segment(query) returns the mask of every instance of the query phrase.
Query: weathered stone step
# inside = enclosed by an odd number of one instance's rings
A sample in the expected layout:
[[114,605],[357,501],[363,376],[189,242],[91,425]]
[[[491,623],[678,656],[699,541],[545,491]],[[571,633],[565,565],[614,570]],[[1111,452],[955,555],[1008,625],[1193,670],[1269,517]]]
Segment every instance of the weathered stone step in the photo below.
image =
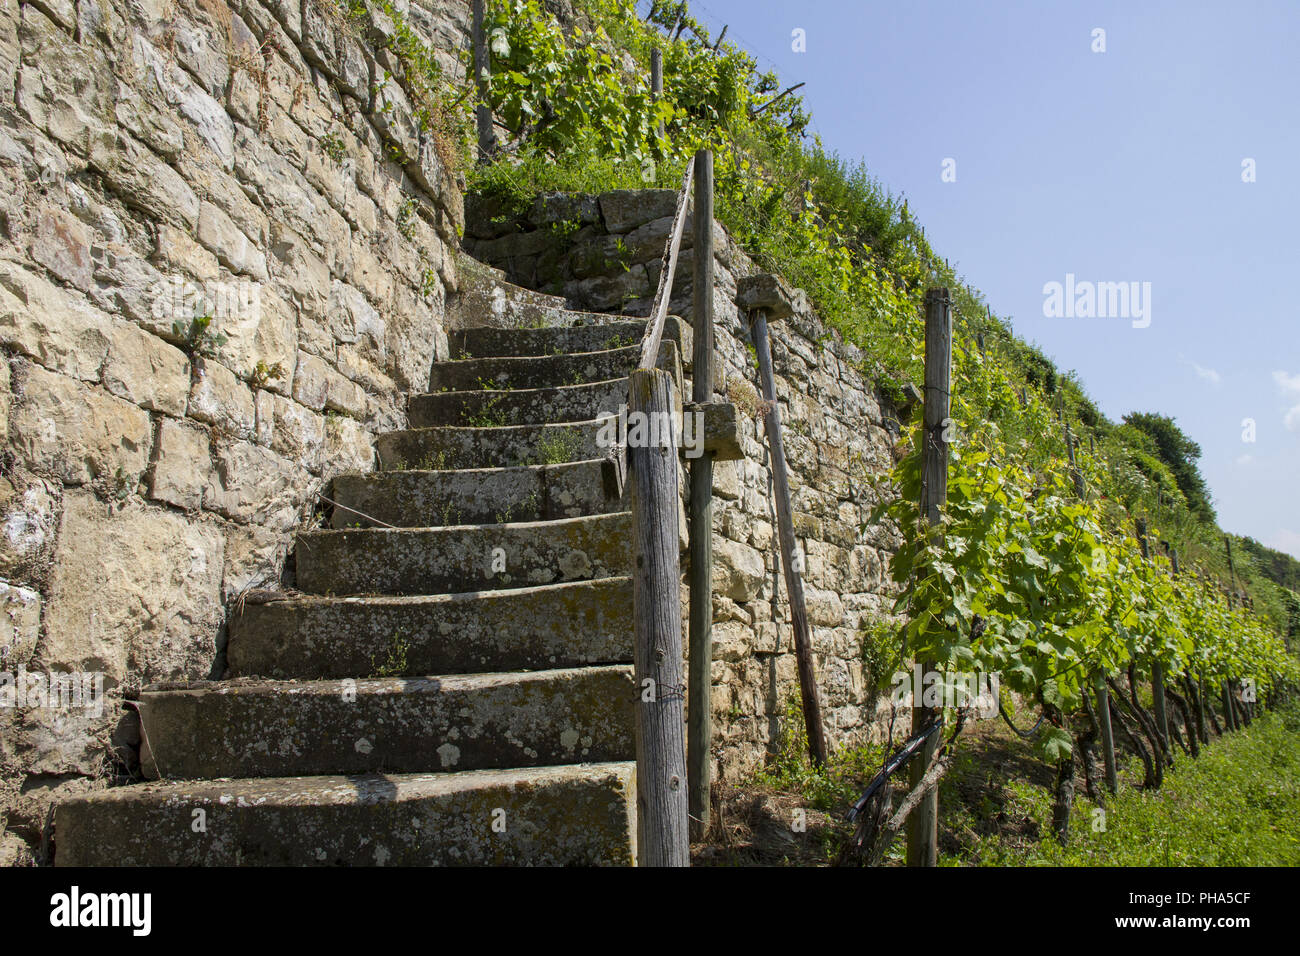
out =
[[[443,391],[411,396],[408,419],[415,428],[449,425],[480,427],[583,421],[597,418],[602,412],[615,413],[626,401],[626,372],[636,365],[635,350],[617,350],[626,354],[618,359],[628,363],[622,377],[556,386],[501,389],[478,388],[470,385],[460,391]],[[557,363],[560,368],[569,356],[534,358],[500,358],[434,365],[434,376],[439,368],[473,364],[483,369],[494,363],[544,363]],[[676,342],[665,340],[662,344],[657,367],[670,371],[679,387],[682,380],[682,369]],[[550,374],[539,370],[538,375],[544,379]]]
[[621,378],[608,381],[541,389],[482,390],[411,395],[409,406],[409,419],[412,426],[418,428],[450,425],[489,428],[511,425],[538,425],[562,422],[579,422],[595,419],[601,412],[614,413],[627,402],[627,378]]
[[[405,775],[329,776],[157,783],[120,787],[63,801],[55,813],[57,866],[144,866],[607,865],[632,865],[636,841],[634,763],[600,763],[588,765]],[[204,830],[196,833],[194,810],[203,810]]]
[[145,687],[138,704],[142,729],[141,767],[146,777],[180,779],[337,774],[381,772],[408,773],[527,767],[630,759],[633,755],[633,680],[631,666],[616,665],[532,672],[303,682],[243,680]]
[[602,351],[540,356],[516,356],[477,358],[435,363],[431,370],[429,392],[481,389],[534,389],[605,381],[627,376],[636,365],[640,355],[639,344]]
[[481,326],[510,327],[519,328],[569,324],[593,313],[576,313],[568,309],[566,301],[561,297],[535,291],[509,282],[502,271],[463,254],[458,254],[457,265],[460,280],[458,292],[449,299],[447,308],[449,329]]
[[626,575],[629,566],[630,522],[627,512],[542,522],[472,525],[445,528],[324,530],[299,533],[295,550],[297,585],[303,591],[319,594],[438,594],[536,585]]
[[606,449],[597,444],[600,423],[593,420],[586,422],[569,422],[553,424],[506,426],[491,428],[444,426],[388,432],[378,436],[375,443],[382,470],[449,470],[532,464],[561,460],[583,460],[606,457]]
[[245,604],[230,620],[227,678],[251,676],[281,679],[319,679],[372,676],[379,671],[395,676],[564,668],[631,661],[632,591],[630,578],[615,577],[592,581],[450,595],[352,598],[297,597]]
[[[611,317],[605,323],[585,322],[577,325],[506,329],[485,326],[448,331],[448,341],[453,359],[462,359],[507,356],[543,356],[570,353],[598,351],[639,344],[644,333],[646,320],[622,320]],[[680,326],[675,317],[668,317],[664,336],[680,341],[676,333]]]
[[611,465],[599,459],[551,464],[450,471],[400,471],[335,477],[334,481],[332,527],[348,528],[380,526],[422,527],[541,521],[609,513],[623,509]]
[[[645,331],[646,321],[596,313],[571,313],[573,319],[569,324],[526,328],[472,327],[447,332],[452,359],[516,356],[543,356],[598,351],[640,344]],[[670,315],[665,318],[663,338],[676,344],[679,353],[685,361],[690,357],[691,329],[679,317]]]

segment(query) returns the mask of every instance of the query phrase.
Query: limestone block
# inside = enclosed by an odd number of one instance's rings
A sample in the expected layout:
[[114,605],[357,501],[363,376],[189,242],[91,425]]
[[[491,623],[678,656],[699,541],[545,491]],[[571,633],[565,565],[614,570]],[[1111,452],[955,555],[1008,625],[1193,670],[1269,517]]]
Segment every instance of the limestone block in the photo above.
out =
[[329,410],[360,418],[365,415],[367,402],[364,390],[320,358],[300,351],[294,379],[293,396],[294,400],[316,411]]
[[209,202],[203,202],[200,207],[197,228],[197,239],[215,254],[218,260],[233,272],[247,275],[264,282],[268,277],[265,254],[237,227],[232,219],[220,208]]
[[229,369],[217,362],[199,357],[195,361],[193,383],[190,391],[188,411],[189,416],[241,438],[252,438],[255,432],[256,416],[253,394]]
[[111,514],[104,501],[88,490],[70,490],[66,495],[45,615],[46,631],[41,647],[41,659],[52,667],[105,671],[106,681],[139,683],[172,678],[195,678],[207,675],[215,652],[215,637],[223,616],[219,592],[225,541],[216,529],[185,516],[131,501]]
[[271,530],[285,532],[297,523],[299,509],[307,497],[312,478],[305,469],[261,446],[248,442],[218,442],[211,482],[204,493],[203,507],[243,523],[255,523]]
[[136,406],[97,389],[89,388],[69,378],[31,364],[16,377],[24,397],[14,410],[11,426],[11,444],[21,460],[33,470],[61,478],[66,483],[78,486],[99,479],[115,492],[132,491],[147,466],[152,434],[150,415]]
[[204,428],[164,418],[160,425],[149,484],[149,497],[188,510],[197,510],[202,503],[204,491],[211,483],[212,464],[209,449],[209,435]]
[[97,381],[108,349],[108,338],[103,331],[109,324],[109,317],[78,297],[61,289],[15,262],[0,259],[0,344],[8,346],[49,368],[86,381]]
[[650,221],[675,214],[677,195],[675,190],[658,189],[654,190],[617,190],[601,194],[598,199],[601,212],[607,230],[611,233],[625,233]]
[[40,633],[41,598],[39,592],[27,587],[0,580],[0,671],[13,671],[19,666],[30,662],[36,648]]
[[109,347],[103,370],[103,384],[109,392],[144,408],[179,417],[184,416],[190,387],[190,364],[186,355],[178,349],[133,324],[119,321],[112,324],[109,330]]

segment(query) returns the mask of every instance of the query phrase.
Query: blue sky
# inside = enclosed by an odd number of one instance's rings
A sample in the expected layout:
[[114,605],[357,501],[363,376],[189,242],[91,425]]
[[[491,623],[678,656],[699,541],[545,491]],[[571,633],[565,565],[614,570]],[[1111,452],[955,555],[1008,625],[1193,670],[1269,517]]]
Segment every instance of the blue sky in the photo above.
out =
[[[729,23],[728,36],[790,84],[800,81],[816,134],[844,158],[862,158],[883,185],[906,196],[931,241],[1016,329],[1066,369],[1076,369],[1089,393],[1112,420],[1134,410],[1168,413],[1203,447],[1202,466],[1224,527],[1300,557],[1300,296],[1295,277],[1300,258],[1300,8],[1298,2],[920,2],[692,0],[692,13],[714,32]],[[1124,318],[1045,318],[1043,286],[1069,274],[1079,281],[1151,283],[1150,326],[1140,329]],[[940,180],[945,159],[955,160],[956,181]],[[1256,441],[1242,441],[1245,418],[1255,421]],[[1255,182],[1242,182],[1245,159],[1254,160]],[[1105,30],[1105,52],[1093,52],[1096,28]],[[795,29],[805,31],[806,52],[793,50]]]

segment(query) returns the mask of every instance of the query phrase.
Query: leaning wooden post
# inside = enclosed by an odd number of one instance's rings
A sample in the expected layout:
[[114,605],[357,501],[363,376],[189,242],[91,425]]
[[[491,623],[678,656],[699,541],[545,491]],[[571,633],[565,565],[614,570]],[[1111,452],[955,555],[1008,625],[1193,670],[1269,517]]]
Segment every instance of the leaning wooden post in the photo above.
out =
[[737,284],[737,303],[749,314],[752,340],[757,353],[763,396],[767,408],[765,422],[770,449],[782,566],[789,597],[804,717],[811,759],[817,766],[825,765],[828,755],[817,690],[811,636],[801,575],[803,558],[797,547],[793,525],[788,475],[781,433],[779,404],[777,399],[769,345],[768,318],[781,319],[793,314],[804,296],[801,290],[790,290],[776,276],[761,274],[740,279]]
[[[711,699],[712,627],[712,514],[713,456],[706,452],[690,463],[690,489],[689,534],[690,550],[688,670],[688,759],[689,805],[692,840],[702,840],[711,825],[711,768],[712,704]],[[705,149],[696,153],[694,182],[693,361],[692,402],[703,405],[713,401],[714,349],[713,316],[713,153]]]
[[[949,454],[945,433],[949,424],[951,373],[952,321],[950,293],[946,287],[927,290],[925,299],[924,448],[920,512],[934,534],[939,533],[941,511],[946,502]],[[907,822],[907,866],[937,866],[938,794],[936,787],[921,797]],[[935,757],[940,742],[938,733],[929,736],[918,754],[909,765],[909,782],[913,789],[920,784]],[[912,733],[916,734],[942,718],[942,707],[925,707],[920,687],[913,687]],[[924,688],[925,676],[937,669],[936,661],[920,661]]]
[[[680,590],[678,456],[672,428],[650,429],[652,439],[627,449],[633,537],[634,665],[638,696],[636,711],[637,797],[639,862],[646,866],[689,866],[689,836],[683,695]],[[642,368],[630,373],[628,415],[641,413],[649,423],[673,421],[673,377],[662,370]]]
[[478,147],[478,164],[487,164],[496,151],[496,143],[491,106],[488,101],[488,90],[490,78],[490,56],[484,24],[485,18],[485,0],[473,0],[472,11],[472,49],[474,80],[477,91],[475,110]]
[[[1162,744],[1165,748],[1169,765],[1173,766],[1173,748],[1170,741],[1165,690],[1165,675],[1162,663],[1154,657],[1151,662],[1152,672],[1152,688],[1153,706],[1157,729]],[[1144,560],[1150,561],[1149,546],[1146,533],[1147,527],[1145,519],[1139,518],[1136,523],[1138,540]]]

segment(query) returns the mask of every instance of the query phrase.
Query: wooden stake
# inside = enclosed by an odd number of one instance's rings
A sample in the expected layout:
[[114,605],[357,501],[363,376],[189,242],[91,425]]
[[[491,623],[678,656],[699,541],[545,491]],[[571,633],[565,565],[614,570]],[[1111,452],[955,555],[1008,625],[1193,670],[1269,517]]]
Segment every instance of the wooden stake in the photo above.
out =
[[[1152,685],[1153,707],[1157,731],[1168,755],[1169,765],[1173,764],[1173,750],[1170,741],[1165,690],[1165,675],[1163,666],[1159,660],[1153,659],[1151,663],[1152,671]],[[1143,558],[1149,561],[1150,557],[1146,523],[1145,519],[1139,518],[1137,522],[1137,534]]]
[[[712,725],[711,681],[712,645],[712,515],[713,457],[706,453],[690,463],[690,507],[689,516],[690,572],[689,588],[688,745],[689,806],[692,840],[703,840],[711,824],[711,747]],[[694,184],[693,361],[692,400],[699,405],[713,402],[714,346],[713,315],[713,156],[710,150],[696,152]]]
[[1098,716],[1105,769],[1107,789],[1113,796],[1118,790],[1117,768],[1109,700],[1109,691],[1104,676],[1100,671],[1094,675],[1094,689],[1098,707]]
[[[921,513],[935,534],[939,533],[941,510],[946,502],[949,450],[944,436],[949,423],[951,374],[952,320],[950,293],[946,287],[927,290],[925,301],[925,339],[924,450],[921,497]],[[908,820],[907,843],[907,866],[937,866],[938,794],[931,790],[919,803]],[[935,661],[921,661],[922,687],[913,687],[912,732],[917,733],[942,717],[942,707],[925,707],[921,696],[926,674],[936,670]],[[918,785],[929,767],[940,744],[938,734],[933,734],[909,766],[909,777],[912,788]]]
[[[651,87],[652,99],[657,102],[661,98],[663,89],[662,51],[657,46],[651,50]],[[662,121],[657,124],[658,135],[662,137],[664,133]]]
[[772,368],[766,310],[758,307],[751,314],[751,334],[757,353],[763,396],[768,409],[765,420],[770,449],[782,563],[789,598],[804,716],[811,760],[817,765],[824,766],[828,756],[816,683],[812,644],[800,567],[795,567],[796,558],[802,563],[794,533],[788,475],[781,434],[780,414]]
[[488,101],[488,90],[490,70],[490,58],[484,25],[485,15],[485,0],[473,0],[472,11],[472,32],[474,81],[477,88],[477,97],[475,109],[478,147],[478,163],[482,165],[490,162],[496,151],[497,143],[493,125],[492,111]]
[[[660,434],[657,447],[628,447],[628,462],[633,535],[634,664],[637,687],[636,720],[637,787],[639,863],[646,866],[689,866],[689,833],[683,697],[678,514],[678,454],[671,434]],[[636,369],[629,377],[629,414],[644,413],[649,421],[662,421],[674,414],[673,377],[658,369]]]

